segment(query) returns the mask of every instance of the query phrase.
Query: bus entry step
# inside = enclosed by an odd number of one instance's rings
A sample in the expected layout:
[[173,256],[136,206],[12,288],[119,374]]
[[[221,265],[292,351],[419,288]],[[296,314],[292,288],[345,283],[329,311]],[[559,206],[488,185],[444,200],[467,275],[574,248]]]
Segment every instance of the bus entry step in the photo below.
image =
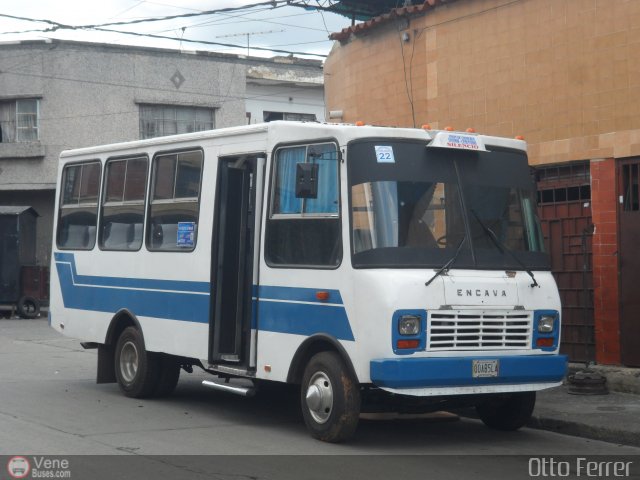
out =
[[255,387],[241,386],[237,386],[226,383],[219,383],[207,380],[201,381],[204,386],[218,390],[232,393],[243,396],[249,397],[254,396],[256,391]]

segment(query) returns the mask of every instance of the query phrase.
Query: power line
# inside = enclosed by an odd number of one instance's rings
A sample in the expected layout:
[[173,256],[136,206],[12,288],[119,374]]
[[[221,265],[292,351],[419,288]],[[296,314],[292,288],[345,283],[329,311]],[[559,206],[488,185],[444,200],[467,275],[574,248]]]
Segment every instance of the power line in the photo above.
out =
[[[261,18],[259,19],[247,17],[248,14],[242,15],[232,15],[222,14],[221,16],[226,17],[223,19],[219,19],[215,20],[213,19],[205,21],[195,25],[196,26],[204,26],[215,25],[217,26],[230,24],[234,24],[242,22],[256,22],[273,24],[275,25],[292,27],[317,31],[324,31],[323,29],[305,26],[297,24],[290,24],[281,22],[277,22],[272,19]],[[307,12],[306,13],[285,15],[272,18],[280,18],[297,17],[309,15],[311,14]],[[234,20],[239,18],[243,18],[240,21]],[[225,20],[229,19],[232,21],[225,22]],[[253,14],[257,12],[249,12]]]
[[217,36],[214,38],[222,38],[242,36],[246,36],[247,42],[247,56],[251,55],[250,54],[250,37],[253,35],[262,35],[286,32],[282,29],[280,30],[259,31],[249,32],[237,33]]
[[[242,45],[232,44],[202,40],[182,39],[175,37],[146,33],[130,32],[121,30],[117,30],[105,28],[99,28],[97,27],[92,30],[121,34],[159,39],[179,41],[209,45],[223,46],[225,47],[242,49],[246,48]],[[301,55],[314,56],[324,58],[328,55],[313,53],[292,51],[262,47],[251,47],[255,50],[266,51],[291,55]]]
[[143,3],[145,3],[145,0],[138,0],[138,2],[134,5],[131,6],[120,12],[116,14],[109,18],[116,18],[122,15],[127,12],[136,8]]
[[40,23],[46,23],[53,26],[45,31],[54,31],[60,29],[82,30],[91,29],[95,29],[99,27],[118,26],[138,24],[170,20],[174,19],[219,14],[229,12],[249,9],[261,6],[269,5],[273,8],[279,8],[287,5],[288,0],[272,0],[264,2],[236,7],[230,7],[219,9],[165,16],[161,17],[152,17],[125,21],[113,22],[109,22],[100,24],[78,25],[69,25],[48,19],[41,19],[18,16],[0,13],[0,17],[10,18],[15,20],[19,20]]
[[[120,30],[101,28],[96,27],[90,30],[142,37],[146,37],[158,39],[200,44],[220,46],[230,49],[246,49],[245,45],[232,44],[202,40],[188,39],[147,33],[131,32]],[[327,54],[320,54],[307,52],[286,50],[266,47],[253,46],[253,50],[265,51],[290,55],[298,55],[313,56],[322,58],[326,58]],[[34,32],[45,33],[50,30],[31,30],[20,32],[4,32],[0,34],[12,34]],[[302,45],[308,43],[316,43],[314,42],[300,42],[292,45]],[[331,40],[322,40],[326,42]]]
[[[67,30],[100,31],[125,35],[144,37],[181,42],[220,46],[232,49],[244,49],[246,46],[203,40],[197,40],[146,33],[134,32],[105,28],[111,25],[126,25],[145,22],[217,14],[223,15],[227,12],[269,5],[273,8],[280,8],[282,3],[288,3],[288,0],[263,2],[239,7],[235,7],[176,15],[135,20],[123,22],[114,22],[101,24],[77,26],[66,25],[52,20],[22,17],[0,13],[0,17],[4,17],[53,25],[53,27],[10,32],[2,32],[2,34],[17,34],[37,32],[44,33],[60,30]],[[290,55],[302,55],[325,58],[325,54],[292,51],[273,48],[254,46],[253,50],[265,51]],[[256,21],[321,31],[320,29],[287,24],[260,19],[254,19]]]
[[[221,19],[211,19],[189,25],[192,28],[196,28],[214,25],[219,26],[219,25],[236,24],[242,22],[264,22],[264,19],[247,18],[248,15],[263,11],[262,9],[257,11],[239,15],[233,15],[223,14]],[[293,17],[301,17],[315,14],[311,12],[306,12],[305,13],[301,13],[282,15],[269,18],[272,20]]]

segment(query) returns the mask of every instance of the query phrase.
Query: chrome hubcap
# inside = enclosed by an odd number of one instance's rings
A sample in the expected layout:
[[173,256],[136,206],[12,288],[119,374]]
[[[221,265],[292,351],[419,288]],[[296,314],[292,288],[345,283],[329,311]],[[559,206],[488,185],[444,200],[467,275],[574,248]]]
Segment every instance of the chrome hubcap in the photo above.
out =
[[331,414],[333,403],[333,391],[330,379],[324,372],[316,372],[311,378],[307,387],[306,398],[306,404],[313,419],[318,423],[323,424],[328,420]]
[[120,370],[123,380],[128,383],[132,383],[137,373],[139,358],[137,347],[132,341],[128,341],[123,345],[120,357]]

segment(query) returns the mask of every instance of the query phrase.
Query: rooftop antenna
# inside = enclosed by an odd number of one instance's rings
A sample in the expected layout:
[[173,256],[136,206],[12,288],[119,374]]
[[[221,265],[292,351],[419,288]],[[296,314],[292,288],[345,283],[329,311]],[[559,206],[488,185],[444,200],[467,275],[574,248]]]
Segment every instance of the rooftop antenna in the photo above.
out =
[[232,34],[217,36],[214,38],[225,38],[241,36],[246,36],[247,42],[247,56],[250,56],[250,36],[255,35],[260,35],[277,33],[286,32],[283,28],[282,30],[258,31],[260,32],[248,32]]

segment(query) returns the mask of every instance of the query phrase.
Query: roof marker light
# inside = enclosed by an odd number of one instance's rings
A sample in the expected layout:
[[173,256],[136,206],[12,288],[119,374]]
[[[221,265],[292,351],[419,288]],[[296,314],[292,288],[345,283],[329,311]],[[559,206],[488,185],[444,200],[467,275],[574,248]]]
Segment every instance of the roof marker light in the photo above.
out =
[[447,126],[443,129],[446,131],[454,131],[454,128],[451,126]]
[[362,121],[357,121],[355,122],[355,126],[361,127],[359,126],[363,126],[366,124]]
[[468,133],[474,133],[476,132],[475,129],[470,127],[471,128],[467,128],[466,131]]
[[424,124],[420,127],[424,130],[431,130],[431,128],[430,124]]
[[521,140],[523,141],[525,140],[524,136],[520,135],[518,135],[514,138],[517,140]]

